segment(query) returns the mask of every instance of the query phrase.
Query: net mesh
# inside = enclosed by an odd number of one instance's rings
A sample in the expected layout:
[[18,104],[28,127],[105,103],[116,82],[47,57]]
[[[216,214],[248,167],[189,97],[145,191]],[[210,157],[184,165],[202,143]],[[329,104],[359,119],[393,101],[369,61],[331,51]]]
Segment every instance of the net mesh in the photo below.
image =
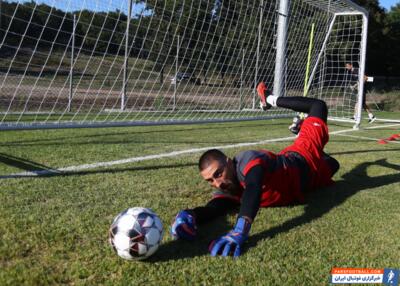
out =
[[[279,1],[206,0],[198,1],[173,0],[169,1],[89,0],[49,0],[45,1],[0,1],[0,128],[55,126],[77,126],[131,124],[150,124],[259,119],[292,115],[289,111],[281,109],[263,112],[259,109],[255,88],[258,82],[263,81],[273,90],[277,31]],[[357,89],[349,87],[359,83],[357,76],[347,77],[344,65],[349,61],[356,67],[361,65],[363,21],[363,12],[349,1],[297,1],[291,1],[287,20],[288,24],[284,81],[284,96],[306,95],[326,100],[334,117],[345,119],[352,115],[357,99]]]

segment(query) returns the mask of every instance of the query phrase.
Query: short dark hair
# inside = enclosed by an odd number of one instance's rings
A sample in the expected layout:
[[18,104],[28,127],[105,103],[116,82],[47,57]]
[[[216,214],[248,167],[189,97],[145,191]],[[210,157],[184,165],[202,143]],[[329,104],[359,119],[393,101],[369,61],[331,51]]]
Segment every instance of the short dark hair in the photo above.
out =
[[211,163],[213,161],[218,161],[222,163],[224,163],[226,162],[227,156],[221,151],[217,149],[211,149],[202,154],[202,155],[199,160],[198,166],[200,171],[202,171],[208,167]]

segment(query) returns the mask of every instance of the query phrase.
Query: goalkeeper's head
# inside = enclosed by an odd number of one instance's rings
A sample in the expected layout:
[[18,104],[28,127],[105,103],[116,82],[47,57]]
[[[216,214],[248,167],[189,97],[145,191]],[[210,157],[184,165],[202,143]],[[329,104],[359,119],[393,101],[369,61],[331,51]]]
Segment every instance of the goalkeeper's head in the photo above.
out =
[[232,160],[228,157],[221,151],[217,149],[212,149],[207,151],[200,157],[199,162],[199,167],[200,175],[213,187],[225,192],[233,194],[237,193],[240,189],[240,185],[236,175],[236,171]]

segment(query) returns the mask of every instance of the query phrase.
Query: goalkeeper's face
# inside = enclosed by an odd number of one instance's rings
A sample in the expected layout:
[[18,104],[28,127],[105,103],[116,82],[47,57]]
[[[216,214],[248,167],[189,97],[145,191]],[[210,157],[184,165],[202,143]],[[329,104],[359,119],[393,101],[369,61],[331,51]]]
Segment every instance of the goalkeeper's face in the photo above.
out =
[[228,158],[227,161],[222,162],[217,160],[213,160],[207,167],[200,172],[201,176],[213,187],[225,192],[233,194],[239,193],[240,189],[240,185],[237,178],[232,160]]

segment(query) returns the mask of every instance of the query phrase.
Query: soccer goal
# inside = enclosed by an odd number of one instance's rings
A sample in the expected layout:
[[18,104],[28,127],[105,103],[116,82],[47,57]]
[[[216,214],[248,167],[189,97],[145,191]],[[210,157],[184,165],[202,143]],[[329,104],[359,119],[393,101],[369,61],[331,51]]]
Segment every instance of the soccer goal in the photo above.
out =
[[[328,103],[332,119],[359,123],[361,118],[361,101],[357,100],[363,93],[362,76],[364,72],[367,28],[367,11],[348,0],[278,0],[274,1],[258,0],[162,0],[60,0],[14,1],[0,0],[0,129],[84,127],[192,123],[265,119],[292,116],[291,112],[281,109],[264,112],[259,109],[255,87],[262,80],[278,96],[305,96],[321,98]],[[349,77],[344,67],[347,62],[357,68],[357,74]]]

